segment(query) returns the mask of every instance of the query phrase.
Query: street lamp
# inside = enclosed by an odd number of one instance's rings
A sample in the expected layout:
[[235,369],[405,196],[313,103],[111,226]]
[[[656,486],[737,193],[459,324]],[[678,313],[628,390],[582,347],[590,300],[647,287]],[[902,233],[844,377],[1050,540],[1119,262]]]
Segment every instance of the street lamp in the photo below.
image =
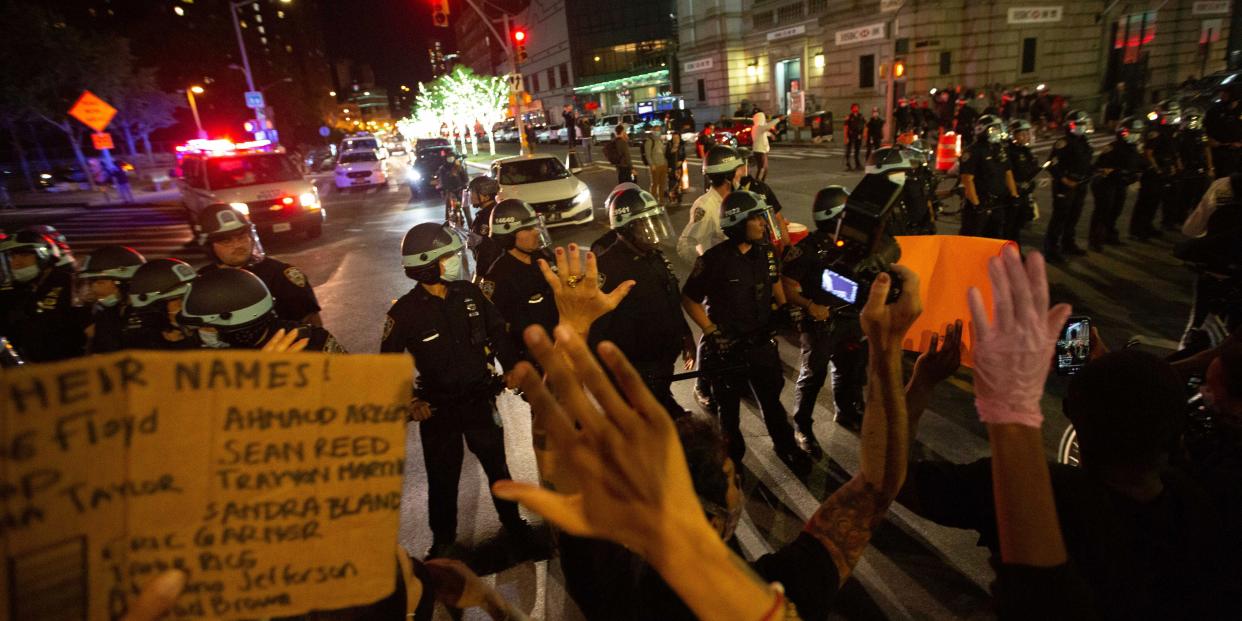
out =
[[204,89],[201,86],[195,85],[185,90],[186,94],[191,111],[197,128],[198,138],[205,140],[208,136],[202,125],[200,117],[197,109],[195,95],[204,93]]

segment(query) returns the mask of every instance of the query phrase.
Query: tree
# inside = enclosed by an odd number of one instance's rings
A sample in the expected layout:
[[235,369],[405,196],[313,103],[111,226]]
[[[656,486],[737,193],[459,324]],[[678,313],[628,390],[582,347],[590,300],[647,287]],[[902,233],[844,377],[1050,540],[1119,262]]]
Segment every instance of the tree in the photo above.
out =
[[185,102],[179,95],[161,91],[156,85],[154,69],[144,68],[136,71],[127,83],[124,91],[116,103],[118,113],[114,123],[123,133],[130,155],[136,154],[136,139],[141,139],[149,164],[155,164],[150,141],[150,134],[156,130],[175,125],[177,121],[175,114],[177,108],[184,107]]
[[487,134],[490,154],[495,155],[493,128],[496,123],[504,120],[507,100],[508,87],[503,79],[492,76],[480,76],[465,66],[458,66],[451,72],[426,85],[420,84],[420,91],[415,100],[413,115],[402,122],[413,131],[420,135],[436,134],[443,123],[460,132],[463,153],[469,148],[474,155],[478,153],[476,125],[481,125]]

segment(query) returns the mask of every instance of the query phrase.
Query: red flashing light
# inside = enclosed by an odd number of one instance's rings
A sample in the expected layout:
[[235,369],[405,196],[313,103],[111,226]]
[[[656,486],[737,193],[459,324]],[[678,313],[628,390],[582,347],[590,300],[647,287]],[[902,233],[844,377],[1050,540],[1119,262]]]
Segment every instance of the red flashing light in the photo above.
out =
[[513,37],[515,42],[520,43],[524,43],[527,37],[527,33],[523,30],[519,29],[513,32]]

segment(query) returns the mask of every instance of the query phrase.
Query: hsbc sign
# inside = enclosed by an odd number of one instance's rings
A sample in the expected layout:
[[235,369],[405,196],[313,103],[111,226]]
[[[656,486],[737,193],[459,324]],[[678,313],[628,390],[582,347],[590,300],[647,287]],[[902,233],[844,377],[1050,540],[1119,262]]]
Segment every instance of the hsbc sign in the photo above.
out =
[[843,46],[885,39],[885,23],[877,23],[852,29],[837,31],[835,33],[835,42],[837,46]]

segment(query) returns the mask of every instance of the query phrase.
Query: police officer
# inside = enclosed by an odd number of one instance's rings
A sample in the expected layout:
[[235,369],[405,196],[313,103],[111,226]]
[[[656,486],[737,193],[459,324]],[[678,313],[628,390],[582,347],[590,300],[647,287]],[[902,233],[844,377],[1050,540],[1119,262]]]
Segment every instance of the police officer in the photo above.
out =
[[276,304],[270,291],[258,276],[244,269],[229,267],[220,268],[200,273],[185,296],[179,319],[180,324],[198,327],[198,335],[203,346],[211,348],[225,347],[243,349],[260,349],[269,342],[278,330],[298,331],[302,338],[309,339],[304,351],[335,353],[347,353],[331,333],[322,327],[281,319],[276,311]]
[[75,256],[64,234],[51,225],[31,225],[24,229],[43,235],[53,242],[58,247],[59,255],[56,264],[56,269],[72,273],[77,273],[77,265]]
[[94,303],[91,309],[90,324],[86,327],[87,342],[86,353],[107,353],[124,349],[123,333],[129,316],[128,283],[138,268],[146,262],[144,257],[134,249],[124,246],[112,245],[98,248],[88,256],[78,277],[88,284]]
[[1204,127],[1208,137],[1217,178],[1231,175],[1239,170],[1239,153],[1242,153],[1242,83],[1234,82],[1220,89],[1220,97],[1208,110],[1204,118]]
[[705,193],[695,200],[691,207],[690,219],[677,241],[677,253],[688,262],[693,262],[707,250],[725,239],[720,223],[721,204],[726,196],[735,189],[743,177],[749,175],[745,153],[726,145],[716,145],[711,148],[704,160],[704,177],[709,187]]
[[836,406],[835,421],[842,426],[857,431],[861,426],[867,350],[863,345],[858,310],[840,301],[825,291],[821,283],[823,271],[836,258],[837,250],[833,234],[849,194],[843,186],[823,187],[815,197],[811,213],[816,229],[786,253],[782,268],[782,282],[788,301],[804,309],[801,330],[801,358],[794,418],[796,426],[795,439],[800,447],[818,460],[824,453],[813,433],[813,413],[818,396],[827,378],[829,362],[833,364],[833,395]]
[[1066,255],[1083,255],[1087,252],[1075,243],[1075,232],[1085,199],[1087,183],[1091,177],[1093,149],[1085,137],[1090,125],[1090,118],[1085,111],[1075,110],[1067,114],[1065,122],[1065,135],[1055,143],[1049,158],[1051,175],[1053,179],[1053,210],[1044,239],[1043,248],[1046,258],[1051,261],[1064,261]]
[[605,201],[611,230],[595,241],[591,248],[596,257],[602,292],[611,292],[620,284],[631,280],[636,283],[616,309],[597,320],[590,330],[591,341],[611,340],[628,358],[642,376],[650,390],[673,416],[681,415],[684,411],[671,394],[672,367],[679,353],[690,367],[696,358],[695,345],[681,309],[680,285],[671,265],[659,245],[671,238],[673,229],[665,210],[653,195],[639,188],[619,186]]
[[[411,354],[418,378],[411,416],[418,424],[428,480],[428,511],[434,540],[427,557],[443,556],[456,540],[458,487],[463,456],[463,441],[477,457],[490,483],[510,478],[504,451],[504,436],[494,398],[504,387],[504,380],[493,371],[492,362],[497,356],[508,371],[516,364],[517,354],[506,332],[505,319],[470,279],[463,240],[450,226],[425,222],[410,229],[401,243],[402,265],[407,277],[419,283],[394,303],[386,315],[380,352]],[[529,536],[527,524],[521,519],[516,503],[492,498],[502,524],[512,535]]]
[[967,203],[962,215],[961,235],[996,238],[1001,238],[1004,230],[1005,207],[1018,195],[1007,150],[1005,143],[1006,133],[1002,120],[993,115],[982,115],[975,125],[975,140],[963,153],[960,159],[960,173]]
[[74,306],[74,277],[71,271],[59,268],[60,252],[55,241],[35,231],[23,230],[12,235],[0,237],[0,262],[5,276],[0,287],[0,336],[6,336],[26,362],[42,362],[60,360],[82,355],[85,343],[84,318]]
[[798,474],[809,472],[810,460],[797,446],[784,408],[780,402],[780,393],[784,380],[781,360],[771,332],[774,318],[773,304],[779,284],[779,266],[773,249],[768,243],[773,222],[771,212],[761,196],[750,192],[740,191],[729,194],[722,206],[722,224],[727,240],[711,248],[698,259],[682,290],[682,306],[702,330],[705,340],[703,367],[710,377],[719,417],[727,438],[730,457],[740,464],[746,449],[740,429],[740,398],[744,391],[754,392],[777,455]]
[[312,286],[304,273],[296,267],[266,256],[254,226],[245,215],[224,204],[210,205],[200,214],[199,225],[200,242],[208,258],[212,263],[200,269],[200,274],[224,267],[244,268],[260,278],[274,297],[276,314],[282,320],[311,325],[322,325],[319,314],[320,308]]
[[1034,198],[1035,180],[1042,168],[1030,147],[1032,140],[1032,128],[1030,123],[1023,119],[1014,119],[1009,126],[1010,141],[1008,147],[1015,182],[1018,192],[1018,196],[1006,213],[1004,238],[1019,243],[1020,232],[1027,223],[1038,217],[1038,209]]
[[[481,290],[495,305],[506,322],[510,342],[521,358],[529,360],[522,334],[528,326],[539,324],[550,334],[560,319],[552,291],[539,268],[538,259],[548,260],[547,249],[551,242],[542,219],[529,204],[519,199],[506,199],[495,206],[492,212],[489,227],[490,237],[505,251],[490,267],[480,283]],[[552,267],[555,261],[548,261]]]
[[1139,191],[1128,227],[1130,236],[1141,241],[1162,237],[1162,233],[1155,227],[1154,223],[1157,207],[1162,210],[1165,222],[1173,228],[1180,228],[1181,223],[1172,211],[1176,208],[1172,201],[1173,183],[1179,174],[1181,166],[1178,155],[1176,130],[1180,114],[1180,104],[1166,101],[1159,104],[1155,122],[1149,124],[1143,135],[1143,146],[1142,151],[1148,165],[1141,176]]
[[930,200],[932,179],[926,169],[922,153],[908,147],[897,146],[882,148],[873,153],[865,170],[869,174],[880,174],[902,187],[901,197],[894,207],[894,212],[886,231],[893,235],[935,234],[934,209]]
[[[843,130],[845,138],[845,162],[847,171],[852,171],[856,169],[862,169],[863,165],[860,156],[865,125],[865,121],[856,102],[850,106],[850,112],[843,124]],[[851,163],[851,151],[853,158]]]
[[1203,114],[1198,108],[1185,108],[1182,113],[1177,142],[1178,152],[1182,167],[1182,174],[1177,183],[1176,200],[1180,201],[1178,209],[1182,219],[1196,206],[1207,190],[1215,176],[1213,161],[1208,139],[1203,129]]
[[1102,250],[1104,245],[1123,245],[1116,227],[1116,221],[1122,212],[1127,194],[1127,188],[1138,180],[1146,164],[1146,160],[1137,148],[1147,124],[1139,117],[1127,117],[1119,122],[1114,141],[1102,148],[1094,164],[1095,177],[1091,187],[1095,205],[1090,222],[1089,242],[1093,250]]
[[474,256],[477,274],[484,274],[504,251],[495,241],[490,238],[489,231],[491,215],[496,203],[496,197],[500,190],[499,183],[490,176],[480,175],[470,180],[467,190],[471,204],[476,211],[470,226],[468,245]]
[[189,263],[173,258],[163,258],[149,261],[136,269],[128,284],[130,310],[122,339],[127,348],[140,349],[171,350],[197,348],[199,344],[196,338],[178,322],[183,300],[197,274]]

